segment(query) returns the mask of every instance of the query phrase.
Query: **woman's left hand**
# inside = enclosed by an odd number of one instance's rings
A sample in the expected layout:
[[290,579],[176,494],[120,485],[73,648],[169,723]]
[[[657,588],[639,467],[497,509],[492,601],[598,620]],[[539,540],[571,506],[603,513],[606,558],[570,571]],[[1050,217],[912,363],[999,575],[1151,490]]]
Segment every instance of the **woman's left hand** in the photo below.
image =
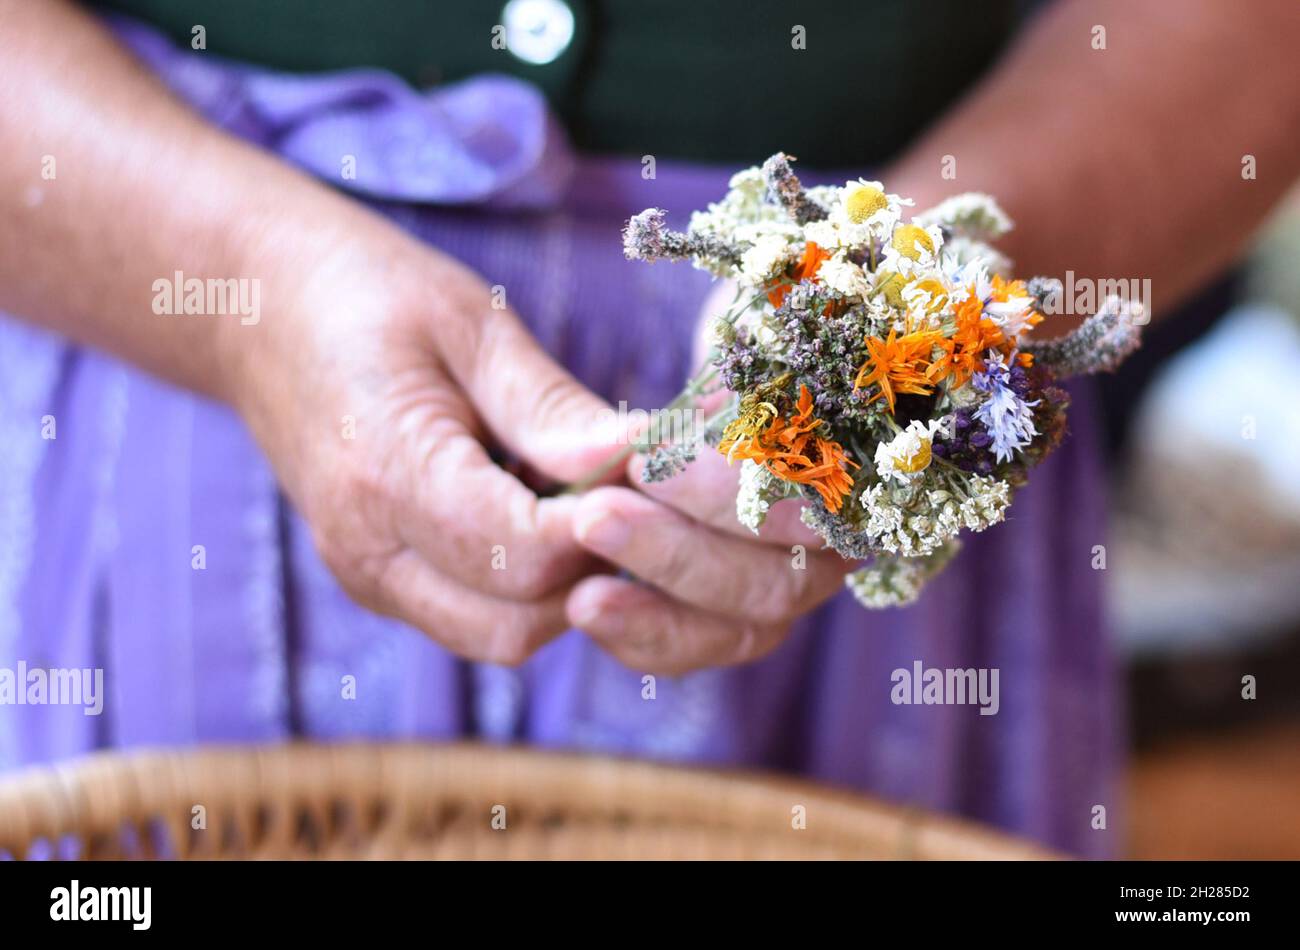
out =
[[841,588],[844,575],[855,565],[823,547],[821,540],[798,520],[802,502],[794,498],[773,505],[758,537],[737,522],[735,510],[739,465],[731,465],[718,453],[706,448],[684,473],[663,482],[640,484],[641,457],[629,464],[629,481],[640,488],[606,487],[591,491],[581,499],[574,518],[576,540],[590,551],[634,575],[637,580],[605,575],[589,576],[574,587],[565,604],[569,620],[628,666],[650,672],[677,674],[700,668],[744,663],[765,655],[782,643],[793,619],[820,604]]

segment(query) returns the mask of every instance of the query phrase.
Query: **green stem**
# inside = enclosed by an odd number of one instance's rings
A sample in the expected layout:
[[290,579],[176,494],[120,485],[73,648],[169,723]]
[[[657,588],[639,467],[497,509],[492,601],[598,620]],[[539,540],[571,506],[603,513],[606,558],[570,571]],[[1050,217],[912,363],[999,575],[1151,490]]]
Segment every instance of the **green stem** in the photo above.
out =
[[[650,446],[649,439],[639,439],[631,442],[588,474],[565,488],[560,494],[579,494],[592,488],[623,463],[635,452],[648,450]],[[683,389],[662,411],[667,412],[682,408],[705,392],[704,387],[717,380],[718,372],[715,366],[719,355],[715,349],[710,355],[704,366],[686,385]],[[760,292],[738,309],[733,309],[720,318],[732,325],[755,304],[766,297],[766,292]]]
[[[647,450],[652,446],[648,438],[649,427],[644,436],[630,442],[614,455],[607,459],[587,475],[566,487],[560,494],[579,494],[592,488],[627,460],[634,452]],[[686,407],[704,392],[704,387],[717,378],[717,370],[709,363],[688,382],[681,392],[659,412],[669,413]]]
[[607,475],[629,458],[638,447],[638,443],[630,443],[587,475],[564,488],[559,495],[570,495],[581,494],[587,491],[603,480]]

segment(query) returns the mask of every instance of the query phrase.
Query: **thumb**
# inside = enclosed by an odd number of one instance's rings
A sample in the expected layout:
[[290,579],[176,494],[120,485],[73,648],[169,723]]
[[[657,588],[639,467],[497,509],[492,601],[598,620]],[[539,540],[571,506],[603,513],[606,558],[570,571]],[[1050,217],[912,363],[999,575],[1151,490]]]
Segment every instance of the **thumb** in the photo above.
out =
[[484,424],[504,446],[537,470],[558,481],[571,482],[582,478],[618,452],[627,443],[626,413],[622,417],[605,401],[589,390],[543,350],[511,311],[485,307],[466,321],[471,329],[457,348],[462,355],[446,354],[447,369],[465,391]]

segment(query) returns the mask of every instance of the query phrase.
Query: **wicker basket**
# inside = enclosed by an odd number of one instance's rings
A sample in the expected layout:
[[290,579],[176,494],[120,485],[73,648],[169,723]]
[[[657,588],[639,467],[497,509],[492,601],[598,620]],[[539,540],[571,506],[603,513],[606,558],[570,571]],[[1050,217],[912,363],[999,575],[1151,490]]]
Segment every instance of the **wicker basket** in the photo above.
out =
[[1040,859],[1055,855],[974,825],[877,802],[803,782],[757,775],[667,767],[650,763],[477,745],[355,744],[206,748],[194,751],[99,754],[64,765],[29,769],[0,780],[0,849],[17,858],[47,854],[84,858],[285,859],[807,859]]

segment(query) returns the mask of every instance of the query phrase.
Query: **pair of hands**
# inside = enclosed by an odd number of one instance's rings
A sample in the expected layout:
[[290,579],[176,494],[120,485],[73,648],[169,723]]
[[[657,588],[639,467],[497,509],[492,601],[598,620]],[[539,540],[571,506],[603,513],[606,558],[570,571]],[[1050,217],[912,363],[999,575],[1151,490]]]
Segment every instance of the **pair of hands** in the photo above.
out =
[[[510,310],[493,308],[490,289],[473,272],[413,241],[369,264],[346,256],[318,265],[294,306],[266,313],[258,329],[237,345],[240,387],[232,396],[312,530],[316,547],[345,590],[360,604],[414,626],[460,656],[516,665],[568,627],[580,628],[632,669],[669,674],[754,660],[781,643],[791,620],[837,591],[849,566],[800,523],[796,501],[775,506],[758,539],[735,521],[734,503],[739,467],[710,451],[674,480],[642,486],[639,455],[610,483],[579,496],[541,497],[491,460],[486,445],[500,444],[546,477],[565,483],[579,479],[619,450],[598,424],[609,407],[545,354]],[[613,575],[615,568],[629,571],[637,581]]]

